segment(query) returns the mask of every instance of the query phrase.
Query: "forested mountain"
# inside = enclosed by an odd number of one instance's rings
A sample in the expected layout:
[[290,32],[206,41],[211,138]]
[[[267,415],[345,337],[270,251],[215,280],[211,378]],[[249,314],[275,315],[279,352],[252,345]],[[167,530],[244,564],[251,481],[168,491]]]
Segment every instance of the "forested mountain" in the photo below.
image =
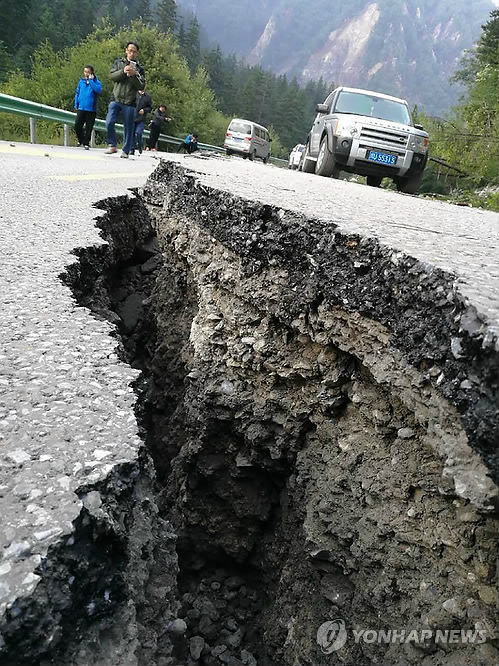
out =
[[496,5],[490,0],[238,0],[178,0],[179,9],[193,11],[214,42],[220,43],[224,51],[244,56],[248,63],[261,65],[281,74],[297,77],[299,81],[322,78],[327,82],[371,88],[402,96],[434,113],[442,112],[456,102],[460,93],[459,86],[450,87],[449,82],[465,49],[469,49],[480,36],[480,28]]
[[[0,67],[0,80],[9,79],[4,91],[62,107],[70,105],[69,91],[74,82],[53,81],[54,91],[29,85],[29,80],[16,73],[9,76],[9,71],[19,68],[26,75],[41,76],[44,66],[53,70],[53,65],[71,59],[79,42],[90,34],[95,36],[97,43],[112,36],[122,25],[126,30],[119,33],[131,39],[138,39],[136,29],[126,29],[135,20],[170,34],[175,43],[177,52],[187,63],[191,77],[205,81],[214,93],[213,108],[226,117],[211,116],[209,121],[216,126],[209,128],[198,120],[195,125],[204,140],[222,143],[224,130],[233,116],[249,117],[273,129],[273,154],[285,157],[294,144],[303,140],[314,116],[316,103],[322,101],[328,92],[328,86],[322,81],[309,81],[301,87],[294,80],[273,73],[257,65],[251,66],[230,54],[224,54],[219,46],[202,49],[203,35],[195,16],[187,10],[180,11],[175,0],[108,0],[102,3],[97,0],[44,0],[43,4],[30,0],[20,0],[9,13],[4,6],[5,0],[0,0]],[[155,87],[158,83],[151,76],[151,54],[141,49],[140,56],[146,68],[146,78]],[[191,121],[184,115],[177,124],[179,131],[193,129]],[[169,65],[165,57],[163,66],[159,65],[158,76],[168,79]],[[91,64],[99,63],[99,71],[104,71],[96,54],[89,53],[86,61]],[[106,87],[100,99],[105,100],[110,91]],[[173,89],[169,95],[163,94],[167,100],[176,94]],[[3,40],[3,59],[1,45]],[[194,112],[189,117],[196,117]]]

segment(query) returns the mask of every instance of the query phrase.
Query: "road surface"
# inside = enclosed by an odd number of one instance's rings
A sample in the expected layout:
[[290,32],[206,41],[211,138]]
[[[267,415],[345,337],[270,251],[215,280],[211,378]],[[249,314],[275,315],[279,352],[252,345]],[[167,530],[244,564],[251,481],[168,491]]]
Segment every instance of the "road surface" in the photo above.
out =
[[[98,213],[91,205],[100,199],[126,193],[127,188],[141,186],[157,163],[149,153],[126,161],[99,151],[0,142],[2,173],[0,293],[0,506],[3,557],[0,561],[0,615],[16,597],[32,592],[38,580],[35,570],[50,545],[71,532],[71,524],[82,508],[74,490],[104,477],[119,462],[135,459],[139,443],[133,410],[134,395],[130,386],[136,372],[118,360],[108,322],[95,320],[87,310],[76,305],[69,290],[58,277],[73,260],[72,249],[102,242],[93,221]],[[359,185],[247,162],[237,158],[168,155],[197,173],[200,182],[233,194],[296,211],[340,226],[343,231],[375,237],[382,243],[456,275],[456,287],[488,321],[491,336],[499,330],[499,271],[497,266],[499,214],[449,205]]]

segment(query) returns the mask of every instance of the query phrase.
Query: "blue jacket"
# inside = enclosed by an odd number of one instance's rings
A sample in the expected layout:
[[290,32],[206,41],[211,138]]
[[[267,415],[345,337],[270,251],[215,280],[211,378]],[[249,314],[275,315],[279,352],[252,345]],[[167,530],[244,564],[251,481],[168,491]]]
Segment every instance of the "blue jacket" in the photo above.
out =
[[102,85],[96,76],[93,80],[89,79],[81,78],[78,83],[76,90],[74,106],[78,110],[89,111],[96,112],[97,108],[98,95],[102,92]]

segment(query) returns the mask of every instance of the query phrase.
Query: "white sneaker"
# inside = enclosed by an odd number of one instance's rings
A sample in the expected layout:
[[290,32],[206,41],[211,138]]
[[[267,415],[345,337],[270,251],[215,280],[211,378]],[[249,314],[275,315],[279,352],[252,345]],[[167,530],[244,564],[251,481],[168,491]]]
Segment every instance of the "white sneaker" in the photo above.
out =
[[127,159],[129,158],[129,154],[125,152],[122,152],[120,156],[122,158]]

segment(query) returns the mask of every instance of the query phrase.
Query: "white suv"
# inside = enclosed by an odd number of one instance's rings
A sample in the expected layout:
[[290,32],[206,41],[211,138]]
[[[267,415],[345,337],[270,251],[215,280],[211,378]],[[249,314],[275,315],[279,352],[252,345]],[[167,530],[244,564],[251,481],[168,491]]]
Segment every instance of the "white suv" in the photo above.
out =
[[317,104],[317,116],[308,137],[301,165],[302,171],[319,175],[338,177],[341,170],[365,176],[369,185],[378,187],[384,177],[392,178],[399,191],[412,194],[419,189],[428,156],[428,134],[422,126],[413,124],[406,100],[371,91],[344,87],[339,87],[330,94],[323,104]]
[[292,150],[289,156],[288,169],[298,169],[301,162],[302,154],[305,148],[304,144],[296,144]]

